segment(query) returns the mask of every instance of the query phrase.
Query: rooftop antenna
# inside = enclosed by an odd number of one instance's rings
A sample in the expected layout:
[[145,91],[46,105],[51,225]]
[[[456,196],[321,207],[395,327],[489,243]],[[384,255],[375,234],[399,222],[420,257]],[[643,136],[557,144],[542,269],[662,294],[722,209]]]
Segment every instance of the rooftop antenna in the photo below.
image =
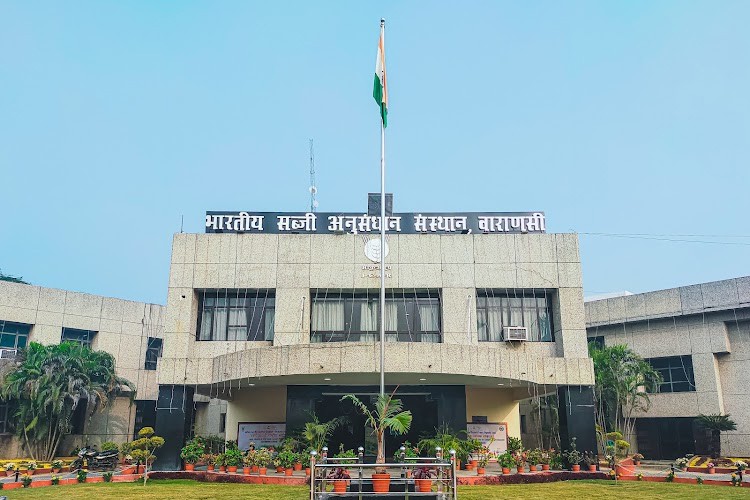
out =
[[309,139],[309,144],[310,176],[310,185],[309,189],[310,195],[310,212],[315,213],[318,206],[318,202],[316,198],[317,190],[315,178],[314,152],[313,145],[313,139]]

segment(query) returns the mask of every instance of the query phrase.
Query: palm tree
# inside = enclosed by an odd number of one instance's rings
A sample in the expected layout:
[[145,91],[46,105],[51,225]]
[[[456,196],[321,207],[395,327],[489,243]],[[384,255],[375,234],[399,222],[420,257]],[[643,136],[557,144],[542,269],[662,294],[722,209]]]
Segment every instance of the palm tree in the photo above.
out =
[[310,413],[311,421],[307,422],[301,432],[301,436],[308,444],[310,448],[314,450],[319,454],[336,428],[345,423],[346,417],[338,417],[326,422],[321,422],[315,413]]
[[729,414],[726,415],[716,414],[707,415],[701,414],[697,417],[697,423],[702,427],[711,431],[711,446],[710,453],[712,458],[717,458],[721,456],[721,446],[720,433],[724,431],[732,431],[737,429],[736,423],[731,419]]
[[388,430],[398,435],[406,434],[409,430],[412,422],[412,415],[410,411],[404,411],[402,401],[394,398],[397,388],[390,395],[380,394],[376,401],[374,411],[369,409],[367,405],[361,401],[353,394],[349,394],[342,397],[341,401],[346,400],[350,400],[359,410],[365,417],[368,425],[372,428],[377,440],[377,454],[376,463],[385,463],[384,432]]
[[88,348],[75,343],[66,342],[59,345],[45,346],[33,342],[22,352],[21,362],[6,374],[0,384],[0,399],[14,402],[15,412],[16,432],[23,442],[32,459],[48,461],[53,459],[62,438],[71,431],[73,414],[80,405],[85,405],[87,417],[106,407],[110,399],[128,390],[131,404],[135,396],[135,388],[132,383],[116,375],[114,358],[109,353],[92,351]]

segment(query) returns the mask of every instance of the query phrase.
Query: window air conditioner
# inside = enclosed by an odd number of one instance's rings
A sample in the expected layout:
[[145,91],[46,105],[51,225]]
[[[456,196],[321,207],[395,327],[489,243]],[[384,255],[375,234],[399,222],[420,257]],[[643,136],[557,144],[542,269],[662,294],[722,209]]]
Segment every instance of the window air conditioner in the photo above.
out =
[[17,357],[18,351],[17,349],[13,349],[3,348],[4,349],[0,349],[0,359],[14,359]]
[[526,327],[514,326],[509,327],[503,327],[503,341],[528,341],[528,331]]

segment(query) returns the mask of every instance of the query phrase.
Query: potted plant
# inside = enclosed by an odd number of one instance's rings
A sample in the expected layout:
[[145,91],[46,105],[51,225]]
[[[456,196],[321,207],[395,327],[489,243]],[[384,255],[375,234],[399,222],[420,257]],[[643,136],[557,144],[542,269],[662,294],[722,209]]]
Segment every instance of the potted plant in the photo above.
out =
[[14,462],[9,462],[4,465],[4,466],[6,473],[7,476],[11,476],[15,474],[15,469],[16,471],[17,466]]
[[76,475],[76,481],[79,483],[85,483],[88,473],[89,472],[85,469],[79,469]]
[[638,453],[637,453],[632,456],[632,457],[635,466],[640,466],[641,462],[643,459],[644,458],[642,454]]
[[59,473],[61,470],[63,466],[63,461],[59,459],[58,459],[51,461],[51,469],[53,473]]
[[542,467],[542,471],[550,471],[550,466],[551,454],[549,450],[539,450],[539,461]]
[[[385,455],[384,434],[387,429],[395,434],[402,435],[409,431],[412,420],[412,415],[410,411],[404,411],[402,401],[394,398],[396,389],[390,395],[382,394],[378,395],[375,405],[375,409],[371,410],[353,394],[344,395],[341,400],[350,400],[365,417],[367,423],[371,428],[376,437],[377,445],[377,452],[376,463],[381,464],[385,463]],[[372,474],[373,488],[374,493],[385,493],[390,491],[390,477],[385,468],[379,468]]]
[[748,465],[747,463],[741,460],[739,460],[734,463],[734,464],[736,467],[738,472],[742,472],[747,469]]
[[434,472],[430,467],[420,467],[415,470],[413,474],[417,488],[418,492],[426,493],[431,492],[432,487],[432,483],[431,479],[436,476]]
[[510,468],[515,466],[515,461],[513,456],[507,451],[502,454],[498,456],[498,463],[501,468],[502,474],[506,475],[510,474]]
[[278,454],[277,458],[281,467],[283,468],[286,476],[291,476],[293,473],[293,469],[294,465],[297,460],[297,455],[295,452],[288,450],[283,450]]
[[572,471],[576,472],[580,471],[580,462],[582,461],[583,455],[577,450],[576,445],[576,439],[575,437],[570,440],[570,450],[565,453],[565,455]]
[[243,456],[242,451],[238,449],[235,444],[235,446],[228,446],[225,452],[225,461],[228,473],[236,473],[239,466],[243,465]]
[[529,465],[529,472],[537,472],[537,466],[540,462],[541,457],[541,453],[539,449],[527,450],[527,461]]
[[480,452],[477,459],[477,475],[484,475],[485,473],[487,464],[490,458],[490,453],[488,449],[484,448]]
[[60,481],[60,476],[56,475],[52,475],[51,478],[51,485],[58,485]]
[[24,488],[29,488],[32,482],[32,478],[30,474],[25,474],[21,477],[21,481],[22,483]]
[[201,460],[205,463],[207,467],[207,471],[211,472],[215,470],[216,455],[212,453],[205,453],[204,455],[203,453]]
[[192,439],[187,442],[185,446],[181,449],[180,456],[185,463],[184,467],[186,471],[193,471],[196,463],[201,459],[205,451],[203,444],[195,439]]
[[104,482],[108,482],[108,483],[112,481],[113,473],[114,472],[108,471],[106,473],[105,471],[102,475]]
[[712,462],[708,462],[707,465],[706,464],[708,474],[715,474],[715,464]]
[[32,476],[38,467],[38,466],[37,462],[32,460],[33,461],[29,461],[26,465],[27,475]]
[[518,474],[525,472],[525,465],[527,458],[525,452],[518,451],[513,454],[514,461]]
[[272,460],[273,467],[275,468],[276,472],[276,473],[280,473],[284,472],[284,468],[281,463],[281,460],[277,457]]
[[253,472],[253,465],[255,450],[250,450],[245,454],[243,456],[243,475],[250,475],[251,472]]
[[267,448],[264,447],[256,451],[255,458],[255,462],[258,466],[258,473],[261,475],[267,475],[267,467],[271,459],[271,455]]
[[226,457],[225,453],[218,453],[216,457],[216,464],[219,468],[219,472],[225,472],[226,470]]
[[596,472],[596,464],[595,457],[588,452],[584,452],[582,459],[584,465],[589,472]]
[[344,468],[337,467],[326,476],[326,479],[332,481],[333,487],[333,491],[336,493],[345,493],[347,489],[347,482],[351,479],[349,475]]
[[680,457],[682,458],[678,458],[675,462],[675,466],[677,466],[680,470],[684,471],[683,472],[687,470],[687,466],[689,461],[686,457]]

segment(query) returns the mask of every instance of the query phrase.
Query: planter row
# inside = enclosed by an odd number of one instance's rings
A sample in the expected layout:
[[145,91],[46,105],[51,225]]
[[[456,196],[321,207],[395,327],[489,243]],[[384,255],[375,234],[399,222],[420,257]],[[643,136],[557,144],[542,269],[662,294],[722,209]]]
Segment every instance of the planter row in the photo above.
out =
[[[112,482],[127,482],[134,481],[140,477],[137,475],[120,475],[118,476],[113,476]],[[29,487],[33,488],[49,486],[53,486],[51,479],[44,480],[38,480],[32,481]],[[23,487],[23,482],[18,482],[2,483],[2,490],[7,490],[21,488]],[[59,480],[59,485],[65,485],[78,484],[77,478],[67,478]],[[84,483],[100,483],[104,482],[104,478],[100,476],[96,476],[94,477],[87,477]]]
[[[704,479],[703,484],[706,485],[715,485],[732,486],[731,481],[720,480]],[[661,476],[643,476],[641,481],[650,482],[667,482],[665,477]],[[675,477],[672,482],[683,484],[697,484],[697,480],[693,478],[685,478]],[[640,481],[636,476],[621,476],[618,480],[631,481]],[[740,487],[750,487],[750,482],[742,482]]]

